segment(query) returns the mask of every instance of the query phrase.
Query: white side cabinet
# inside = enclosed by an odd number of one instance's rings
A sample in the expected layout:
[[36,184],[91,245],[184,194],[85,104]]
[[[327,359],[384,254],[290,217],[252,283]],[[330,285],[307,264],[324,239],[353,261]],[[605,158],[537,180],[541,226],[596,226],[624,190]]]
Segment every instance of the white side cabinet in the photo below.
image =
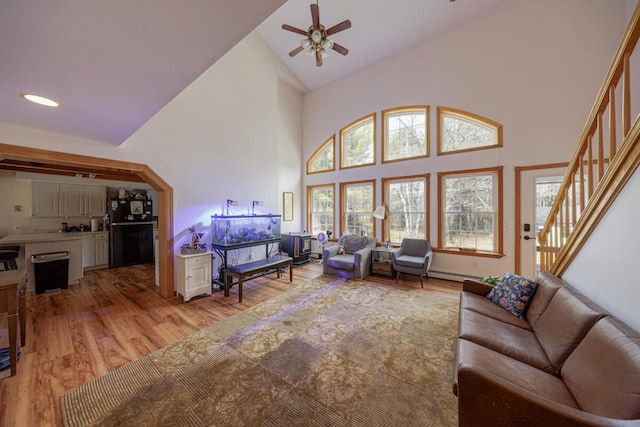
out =
[[212,252],[204,252],[206,253],[195,254],[177,255],[177,275],[176,290],[178,294],[183,296],[184,303],[188,301],[193,297],[204,294],[211,295],[211,260]]

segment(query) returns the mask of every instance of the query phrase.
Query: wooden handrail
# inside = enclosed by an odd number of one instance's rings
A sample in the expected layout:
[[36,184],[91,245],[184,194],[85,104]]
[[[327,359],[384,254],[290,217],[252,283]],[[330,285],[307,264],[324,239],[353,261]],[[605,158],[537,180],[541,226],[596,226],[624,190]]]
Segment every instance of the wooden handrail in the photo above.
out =
[[[639,149],[640,127],[637,120],[632,125],[631,114],[631,80],[630,59],[640,37],[640,2],[636,7],[583,130],[573,157],[570,162],[547,220],[539,235],[541,271],[549,271],[559,276],[568,266],[615,198],[640,161]],[[619,88],[621,95],[621,105],[617,105],[616,92]],[[617,123],[621,123],[621,133],[617,129]]]

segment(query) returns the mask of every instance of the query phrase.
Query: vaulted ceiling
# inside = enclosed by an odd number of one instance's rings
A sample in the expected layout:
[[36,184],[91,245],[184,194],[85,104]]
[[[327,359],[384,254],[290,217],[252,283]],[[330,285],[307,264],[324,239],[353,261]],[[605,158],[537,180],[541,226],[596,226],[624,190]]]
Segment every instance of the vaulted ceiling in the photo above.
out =
[[[351,19],[352,28],[334,35],[333,39],[350,50],[346,57],[333,51],[322,67],[316,67],[314,60],[302,54],[290,59],[288,53],[300,44],[301,36],[280,29],[286,23],[306,30],[311,23],[310,0],[200,0],[181,1],[151,0],[93,2],[72,0],[0,1],[0,123],[43,130],[117,146],[122,143],[151,117],[254,29],[298,78],[301,93],[316,89],[329,83],[510,3],[515,0],[398,0],[392,1],[350,0],[324,0],[319,3],[321,23],[328,27],[346,19]],[[24,93],[35,93],[53,98],[60,102],[60,108],[44,107],[29,103],[20,96]]]

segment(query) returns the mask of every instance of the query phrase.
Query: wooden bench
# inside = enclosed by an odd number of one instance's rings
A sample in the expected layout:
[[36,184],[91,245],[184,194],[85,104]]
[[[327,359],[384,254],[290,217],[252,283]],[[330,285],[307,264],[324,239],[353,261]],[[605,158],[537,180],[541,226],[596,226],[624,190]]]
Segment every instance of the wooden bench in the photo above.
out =
[[225,277],[225,296],[229,297],[229,278],[238,277],[239,302],[242,302],[242,289],[243,279],[248,276],[274,269],[277,271],[277,278],[280,278],[280,269],[287,266],[289,267],[290,279],[291,283],[293,279],[293,258],[287,256],[277,255],[276,256],[256,261],[233,266],[227,266]]

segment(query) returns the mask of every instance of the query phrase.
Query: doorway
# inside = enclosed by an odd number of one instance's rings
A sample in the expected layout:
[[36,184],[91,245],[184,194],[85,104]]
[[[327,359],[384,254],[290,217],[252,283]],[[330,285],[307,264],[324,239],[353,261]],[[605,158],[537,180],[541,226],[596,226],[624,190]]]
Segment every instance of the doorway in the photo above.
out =
[[173,189],[162,178],[146,165],[142,164],[52,151],[4,144],[0,144],[0,169],[44,173],[55,175],[72,175],[78,170],[94,173],[106,179],[126,181],[134,181],[145,182],[158,192],[158,212],[160,220],[158,224],[159,268],[159,294],[167,298],[174,296],[173,203]]
[[516,167],[516,226],[515,238],[516,258],[515,272],[529,278],[535,278],[539,272],[540,261],[539,256],[538,232],[544,226],[561,184],[568,164],[564,163],[523,167]]

